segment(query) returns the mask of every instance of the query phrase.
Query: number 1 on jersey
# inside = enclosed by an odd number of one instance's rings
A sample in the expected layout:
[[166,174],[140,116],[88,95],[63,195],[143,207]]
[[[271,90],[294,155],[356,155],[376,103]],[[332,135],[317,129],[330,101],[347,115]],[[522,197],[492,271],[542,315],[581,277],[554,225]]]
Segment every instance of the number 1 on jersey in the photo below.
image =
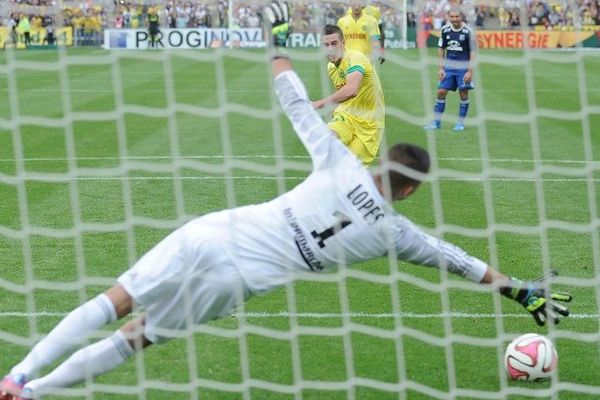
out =
[[311,233],[312,237],[319,240],[317,242],[320,248],[326,247],[324,241],[330,237],[334,235],[352,223],[352,222],[347,216],[337,210],[334,214],[336,221],[332,226],[326,229],[319,233],[317,233],[314,229]]

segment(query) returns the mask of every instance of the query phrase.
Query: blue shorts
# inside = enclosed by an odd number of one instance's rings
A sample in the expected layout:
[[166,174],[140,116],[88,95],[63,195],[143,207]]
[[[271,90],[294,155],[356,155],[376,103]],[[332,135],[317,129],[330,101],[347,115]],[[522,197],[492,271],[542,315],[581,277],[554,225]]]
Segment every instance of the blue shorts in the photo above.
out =
[[445,71],[445,75],[444,79],[440,81],[438,85],[438,89],[445,89],[450,91],[463,90],[470,90],[475,89],[471,81],[468,85],[464,81],[464,76],[467,71]]

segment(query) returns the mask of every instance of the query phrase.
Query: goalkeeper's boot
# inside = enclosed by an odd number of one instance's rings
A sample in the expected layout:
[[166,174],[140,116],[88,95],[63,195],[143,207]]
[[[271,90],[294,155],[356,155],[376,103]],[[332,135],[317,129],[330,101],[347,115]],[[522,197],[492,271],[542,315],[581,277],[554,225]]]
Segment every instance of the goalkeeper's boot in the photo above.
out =
[[457,132],[462,131],[466,130],[464,124],[460,123],[458,123],[454,126],[453,131]]
[[437,130],[441,129],[441,121],[435,120],[424,126],[424,129],[428,131]]
[[12,375],[7,375],[0,383],[0,400],[11,400],[15,399],[15,395],[18,395],[21,391],[26,383],[27,380],[25,374],[16,374]]

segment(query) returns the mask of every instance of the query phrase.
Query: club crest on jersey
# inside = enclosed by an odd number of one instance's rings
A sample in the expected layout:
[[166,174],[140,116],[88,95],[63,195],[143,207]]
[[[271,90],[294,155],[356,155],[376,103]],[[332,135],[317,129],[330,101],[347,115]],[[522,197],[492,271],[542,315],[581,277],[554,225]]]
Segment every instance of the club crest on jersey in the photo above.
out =
[[459,37],[459,41],[463,41],[465,40],[465,36],[464,34],[460,34]]

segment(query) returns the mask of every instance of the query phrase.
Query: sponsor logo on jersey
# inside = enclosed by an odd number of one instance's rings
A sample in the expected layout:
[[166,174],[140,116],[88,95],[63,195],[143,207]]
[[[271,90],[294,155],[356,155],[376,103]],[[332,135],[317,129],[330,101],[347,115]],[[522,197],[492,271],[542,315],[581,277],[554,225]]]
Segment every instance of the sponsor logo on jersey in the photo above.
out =
[[348,33],[343,35],[346,40],[351,39],[363,39],[363,40],[367,38],[367,35],[363,33]]
[[294,233],[294,241],[299,251],[301,256],[305,262],[312,271],[319,271],[324,268],[322,264],[308,245],[307,237],[303,230],[300,227],[291,209],[292,208],[286,208],[283,212],[286,220]]
[[447,49],[447,50],[454,51],[463,51],[463,49],[460,43],[461,42],[459,42],[455,40],[451,40],[448,42]]

